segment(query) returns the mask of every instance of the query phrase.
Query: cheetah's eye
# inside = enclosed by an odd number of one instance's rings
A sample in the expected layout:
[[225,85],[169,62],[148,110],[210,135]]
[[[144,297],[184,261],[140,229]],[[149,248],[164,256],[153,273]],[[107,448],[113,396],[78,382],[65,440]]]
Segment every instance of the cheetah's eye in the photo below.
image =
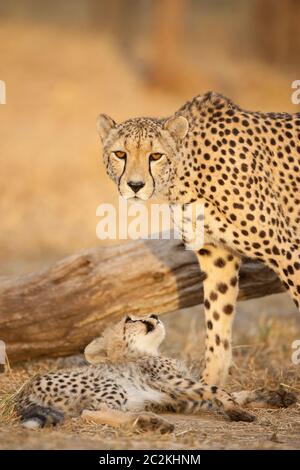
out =
[[116,158],[122,159],[126,158],[126,152],[122,151],[115,151],[114,154],[118,157]]
[[157,161],[161,158],[163,154],[161,153],[155,152],[157,153],[151,153],[150,156],[150,161]]

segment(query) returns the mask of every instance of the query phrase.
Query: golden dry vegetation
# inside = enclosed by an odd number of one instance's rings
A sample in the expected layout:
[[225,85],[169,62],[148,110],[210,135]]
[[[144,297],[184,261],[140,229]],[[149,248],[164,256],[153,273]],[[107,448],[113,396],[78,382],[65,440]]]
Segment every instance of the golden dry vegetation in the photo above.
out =
[[[0,107],[0,149],[1,155],[0,196],[0,275],[10,275],[37,269],[77,250],[102,243],[95,237],[96,207],[102,202],[117,202],[116,189],[106,176],[101,162],[99,144],[95,129],[95,120],[98,112],[106,112],[118,120],[137,115],[167,115],[173,113],[187,99],[211,89],[221,92],[246,108],[296,112],[300,109],[291,103],[291,82],[297,78],[298,63],[292,68],[274,66],[250,54],[244,54],[223,28],[221,15],[216,15],[201,23],[197,43],[192,43],[178,63],[178,69],[172,71],[172,87],[160,87],[145,78],[148,74],[136,64],[129,61],[107,32],[86,28],[56,27],[46,22],[5,19],[0,20],[0,46],[1,66],[0,79],[5,80],[7,88],[7,104]],[[69,420],[60,428],[31,433],[20,428],[12,416],[0,421],[0,448],[76,448],[80,449],[137,448],[300,448],[300,423],[299,404],[290,409],[258,411],[256,423],[229,423],[219,416],[203,413],[196,417],[170,416],[176,424],[175,434],[161,438],[154,434],[140,435],[82,423],[80,419]],[[291,363],[291,343],[299,337],[299,316],[287,296],[279,296],[241,304],[235,332],[234,367],[229,387],[236,390],[266,386],[276,387],[282,383],[300,392],[299,367]],[[196,308],[166,316],[169,332],[166,351],[186,359],[197,366],[202,353],[203,335],[202,317]],[[11,393],[36,371],[57,367],[59,362],[46,360],[13,366],[11,373],[0,376],[0,396]],[[151,54],[148,43],[141,41],[133,46],[139,56]]]

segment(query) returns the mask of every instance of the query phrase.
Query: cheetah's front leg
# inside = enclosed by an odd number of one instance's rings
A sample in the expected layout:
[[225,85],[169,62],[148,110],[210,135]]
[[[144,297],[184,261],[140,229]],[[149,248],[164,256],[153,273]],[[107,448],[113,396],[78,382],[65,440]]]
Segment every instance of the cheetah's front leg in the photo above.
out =
[[196,253],[199,261],[201,270],[205,273],[204,286],[204,304],[206,325],[207,333],[206,337],[205,366],[203,377],[204,381],[211,385],[224,385],[226,381],[229,368],[231,364],[232,352],[231,342],[232,332],[232,325],[234,317],[238,291],[238,276],[240,265],[240,259],[225,249],[211,245],[206,245]]
[[275,390],[270,390],[262,388],[257,390],[236,392],[231,393],[231,395],[237,404],[251,408],[286,408],[296,403],[297,401],[297,396],[292,392],[286,390],[282,388]]
[[229,418],[234,421],[244,421],[251,422],[256,418],[240,407],[233,397],[233,396],[217,386],[211,386],[204,383],[202,379],[200,382],[191,379],[177,378],[174,383],[170,383],[168,387],[163,386],[163,392],[170,396],[170,404],[176,407],[176,403],[181,408],[184,401],[191,405],[191,410],[196,410],[198,405],[202,406],[206,402],[213,402],[218,408],[222,409]]

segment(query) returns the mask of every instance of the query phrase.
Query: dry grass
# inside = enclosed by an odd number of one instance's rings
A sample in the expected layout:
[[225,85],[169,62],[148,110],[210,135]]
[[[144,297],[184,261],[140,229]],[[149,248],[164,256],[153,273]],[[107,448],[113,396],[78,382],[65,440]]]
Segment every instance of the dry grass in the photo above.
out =
[[[198,416],[171,415],[165,416],[175,424],[175,432],[169,435],[161,436],[155,433],[140,434],[123,429],[116,429],[84,422],[79,418],[66,420],[64,424],[56,428],[30,432],[21,428],[14,413],[9,408],[7,414],[0,419],[0,448],[78,449],[208,449],[291,449],[300,448],[300,406],[298,403],[289,409],[273,410],[255,410],[257,420],[253,423],[230,423],[223,416],[202,411]],[[244,329],[236,331],[234,354],[234,365],[228,386],[230,390],[251,389],[261,387],[277,388],[281,384],[300,394],[300,380],[299,367],[291,363],[291,344],[299,335],[299,325],[297,316],[289,315],[281,320],[273,316],[261,319],[258,323],[253,318],[253,334],[246,334]],[[200,370],[201,364],[198,359],[203,355],[203,331],[196,309],[189,310],[166,316],[166,322],[169,332],[165,347],[166,353],[182,357]],[[0,376],[1,400],[6,401],[7,397],[22,385],[26,379],[36,373],[61,367],[65,362],[58,359],[33,362],[13,367],[11,373]]]

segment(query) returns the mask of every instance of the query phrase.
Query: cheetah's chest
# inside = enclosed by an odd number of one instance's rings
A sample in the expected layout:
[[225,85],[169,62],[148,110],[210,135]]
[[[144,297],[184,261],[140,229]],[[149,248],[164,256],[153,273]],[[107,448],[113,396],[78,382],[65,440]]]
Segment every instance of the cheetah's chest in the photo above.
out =
[[[206,244],[211,243],[224,246],[234,251],[237,251],[233,241],[233,231],[239,229],[228,223],[225,216],[217,215],[213,207],[208,208],[204,206],[204,201],[200,200],[189,204],[183,205],[174,205],[170,206],[175,230],[175,238],[182,239],[186,248],[195,251],[199,250]],[[241,239],[245,238],[242,233],[239,233]]]

